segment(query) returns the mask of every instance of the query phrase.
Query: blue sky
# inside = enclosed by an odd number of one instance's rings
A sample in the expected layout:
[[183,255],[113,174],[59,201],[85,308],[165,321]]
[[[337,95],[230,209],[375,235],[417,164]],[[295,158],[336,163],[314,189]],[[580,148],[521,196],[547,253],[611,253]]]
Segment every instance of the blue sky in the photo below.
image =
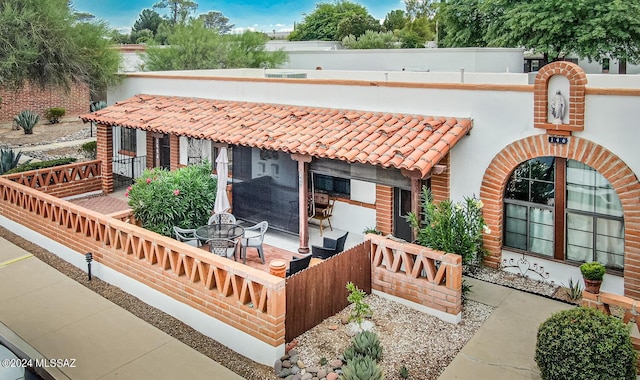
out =
[[[294,22],[301,22],[304,18],[303,14],[312,12],[319,0],[273,0],[268,2],[252,0],[238,1],[195,0],[199,4],[197,14],[213,11],[220,11],[238,28],[251,28],[264,32],[292,30]],[[127,33],[143,9],[152,7],[158,0],[72,0],[74,7],[77,11],[89,12],[99,18],[106,20],[112,28],[124,28]],[[404,3],[400,0],[369,0],[365,1],[353,1],[366,7],[374,18],[383,19],[388,12],[395,9],[404,9]]]

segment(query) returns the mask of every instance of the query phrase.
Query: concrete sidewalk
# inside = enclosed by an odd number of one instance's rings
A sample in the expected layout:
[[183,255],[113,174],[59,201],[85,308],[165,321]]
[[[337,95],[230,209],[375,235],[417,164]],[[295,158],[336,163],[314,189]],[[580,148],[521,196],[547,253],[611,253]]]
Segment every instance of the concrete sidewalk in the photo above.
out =
[[538,368],[534,359],[538,326],[554,313],[574,307],[568,304],[501,286],[465,277],[465,282],[473,286],[469,298],[470,299],[496,308],[490,316],[458,354],[442,374],[438,380],[463,379],[507,379],[511,380],[532,379],[541,379]]
[[[243,378],[226,368],[67,277],[8,241],[0,237],[0,320],[9,330],[0,324],[0,340],[6,339],[34,358],[59,359],[68,359],[61,368],[51,369],[52,378],[61,379],[204,379],[234,380]],[[2,369],[0,366],[0,378],[4,379]]]

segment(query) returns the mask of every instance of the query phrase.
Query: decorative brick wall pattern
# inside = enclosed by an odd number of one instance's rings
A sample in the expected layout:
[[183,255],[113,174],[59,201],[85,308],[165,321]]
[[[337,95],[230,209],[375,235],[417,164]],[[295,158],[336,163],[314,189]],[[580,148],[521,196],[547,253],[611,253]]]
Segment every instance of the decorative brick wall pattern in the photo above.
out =
[[621,201],[624,215],[625,237],[625,250],[624,273],[625,295],[640,299],[640,183],[634,172],[617,156],[601,146],[590,141],[576,137],[568,137],[567,145],[550,144],[546,135],[535,135],[514,142],[496,155],[485,172],[481,186],[480,197],[484,204],[483,217],[493,234],[484,236],[484,246],[490,253],[485,262],[489,265],[497,268],[500,264],[503,235],[503,202],[505,186],[512,172],[520,163],[536,157],[547,156],[563,157],[581,162],[593,168],[609,181]]
[[0,214],[81,254],[92,251],[94,260],[229,325],[274,347],[284,345],[286,301],[285,280],[234,261],[212,255],[200,249],[68,202],[0,177]]
[[434,203],[439,203],[445,200],[450,199],[450,184],[451,180],[450,161],[450,156],[448,153],[444,158],[439,161],[438,165],[442,165],[447,166],[443,173],[439,174],[433,174],[431,177],[431,190],[433,198]]
[[101,166],[101,161],[97,160],[93,160],[41,169],[6,175],[4,177],[10,180],[54,196],[61,198],[102,190],[102,179],[100,174]]
[[[570,62],[558,61],[546,65],[541,68],[536,77],[534,85],[534,124],[536,128],[540,128],[547,129],[549,133],[580,131],[584,130],[585,94],[585,87],[587,83],[587,78],[585,72],[577,65]],[[570,86],[570,90],[568,102],[569,118],[569,124],[554,125],[548,122],[548,87],[549,81],[553,75],[560,75],[564,76],[568,79]]]
[[386,186],[376,184],[376,201],[375,205],[376,209],[376,229],[382,232],[383,235],[392,234],[393,230],[393,188]]
[[453,315],[461,314],[462,304],[462,259],[460,255],[433,250],[429,248],[409,243],[403,243],[372,234],[367,234],[366,239],[371,241],[372,279],[372,289],[411,301],[415,303]]
[[97,160],[101,162],[102,186],[102,191],[107,194],[114,192],[113,163],[113,127],[101,124],[96,125],[97,151]]
[[68,92],[61,88],[51,88],[41,89],[40,87],[27,84],[21,89],[16,91],[6,88],[0,88],[0,97],[2,97],[2,102],[0,105],[0,122],[11,122],[15,116],[24,110],[31,110],[37,112],[43,119],[46,109],[54,107],[60,107],[65,108],[66,112],[65,117],[81,115],[90,112],[90,100],[89,87],[85,84],[73,84]]

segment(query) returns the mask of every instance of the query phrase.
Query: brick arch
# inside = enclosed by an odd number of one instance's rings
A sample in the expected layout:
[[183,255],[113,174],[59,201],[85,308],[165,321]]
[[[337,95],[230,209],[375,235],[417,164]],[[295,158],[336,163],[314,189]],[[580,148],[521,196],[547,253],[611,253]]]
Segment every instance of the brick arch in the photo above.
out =
[[[535,127],[551,130],[578,131],[582,131],[584,127],[585,95],[585,87],[587,83],[587,77],[584,71],[577,65],[573,63],[565,61],[557,61],[544,66],[541,68],[536,76],[534,84],[534,123]],[[555,75],[560,75],[564,76],[568,79],[570,87],[569,100],[569,124],[558,126],[548,123],[547,117],[548,113],[548,86],[550,79]]]
[[576,137],[570,137],[566,145],[549,144],[547,135],[541,134],[518,140],[506,147],[493,158],[483,177],[480,193],[480,198],[485,205],[483,211],[486,223],[493,233],[484,236],[484,246],[490,252],[485,260],[487,265],[495,267],[500,266],[503,236],[504,210],[504,193],[508,179],[519,164],[533,158],[544,156],[553,156],[576,160],[592,167],[608,180],[617,194],[622,204],[625,229],[625,268],[624,272],[625,294],[631,297],[640,297],[640,183],[635,173],[615,154],[603,147],[591,141]]

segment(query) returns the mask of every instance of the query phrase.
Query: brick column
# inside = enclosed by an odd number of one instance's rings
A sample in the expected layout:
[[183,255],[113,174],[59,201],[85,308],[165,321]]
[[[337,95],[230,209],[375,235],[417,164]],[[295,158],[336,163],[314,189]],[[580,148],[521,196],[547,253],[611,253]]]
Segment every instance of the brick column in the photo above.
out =
[[146,132],[146,168],[150,169],[151,168],[155,167],[155,162],[154,160],[155,154],[154,140],[152,136],[152,133],[148,132]]
[[104,124],[97,124],[96,128],[97,146],[97,159],[101,161],[102,189],[103,193],[111,193],[114,191],[113,172],[113,136],[112,127]]
[[392,187],[376,184],[376,200],[375,204],[376,212],[376,229],[382,232],[383,235],[392,234],[393,230],[393,189]]
[[448,153],[444,158],[439,161],[438,164],[446,167],[442,173],[438,174],[434,173],[434,171],[432,168],[431,183],[431,191],[433,198],[433,202],[437,204],[443,201],[450,199],[450,181],[451,177],[450,170],[450,156]]
[[170,135],[170,170],[173,171],[177,170],[180,166],[179,164],[180,150],[179,137],[176,135]]

